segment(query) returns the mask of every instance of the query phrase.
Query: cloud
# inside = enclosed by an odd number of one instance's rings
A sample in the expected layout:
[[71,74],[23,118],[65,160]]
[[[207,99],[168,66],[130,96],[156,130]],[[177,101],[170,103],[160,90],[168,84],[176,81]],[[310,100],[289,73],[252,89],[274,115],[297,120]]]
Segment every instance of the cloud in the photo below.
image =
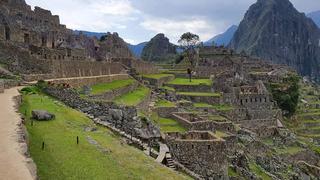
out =
[[[155,34],[161,32],[166,34],[174,44],[181,34],[188,31],[199,34],[202,40],[204,41],[224,31],[230,26],[240,22],[249,6],[257,1],[257,0],[188,0],[95,0],[26,0],[29,5],[38,6],[51,10],[55,14],[59,15],[62,23],[73,29],[103,32],[119,32],[120,36],[129,41],[137,43],[150,40]],[[290,0],[298,10],[306,13],[320,9],[320,0]]]
[[193,17],[188,19],[178,20],[168,19],[162,18],[150,17],[140,24],[142,26],[146,29],[152,31],[156,33],[162,33],[166,34],[173,43],[176,43],[181,35],[182,34],[186,32],[190,32],[195,33],[201,36],[204,40],[208,39],[213,36],[212,35],[212,34],[217,33],[214,24],[210,24],[205,18]]
[[134,9],[129,0],[97,0],[90,4],[88,8],[91,9],[97,13],[100,13],[108,15],[119,16],[126,16],[130,15],[134,13],[138,13],[138,11]]

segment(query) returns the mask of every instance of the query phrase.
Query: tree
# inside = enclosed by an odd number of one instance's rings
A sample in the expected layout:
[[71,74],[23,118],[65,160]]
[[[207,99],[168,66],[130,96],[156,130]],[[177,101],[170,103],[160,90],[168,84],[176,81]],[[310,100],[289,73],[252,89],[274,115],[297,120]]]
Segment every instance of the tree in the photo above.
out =
[[196,53],[197,55],[196,49],[200,43],[200,39],[198,35],[188,32],[186,33],[184,33],[180,38],[178,42],[179,43],[181,48],[184,52],[186,57],[186,60],[189,62],[190,66],[188,69],[188,73],[190,81],[191,83],[192,75],[192,70],[196,64]]

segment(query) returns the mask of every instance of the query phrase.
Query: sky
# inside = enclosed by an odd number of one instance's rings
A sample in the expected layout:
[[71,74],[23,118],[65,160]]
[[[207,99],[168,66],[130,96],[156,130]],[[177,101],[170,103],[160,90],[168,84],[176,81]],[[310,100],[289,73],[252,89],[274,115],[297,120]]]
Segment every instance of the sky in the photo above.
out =
[[[163,33],[169,38],[171,42],[176,43],[180,36],[185,32],[190,32],[198,34],[203,42],[223,32],[233,24],[238,25],[250,5],[256,2],[256,0],[25,0],[31,7],[38,6],[50,10],[55,15],[59,15],[62,24],[66,24],[68,28],[72,29],[96,32],[118,32],[121,37],[127,42],[133,44],[148,41],[158,33]],[[320,10],[320,0],[290,0],[300,12],[310,13],[309,12]]]

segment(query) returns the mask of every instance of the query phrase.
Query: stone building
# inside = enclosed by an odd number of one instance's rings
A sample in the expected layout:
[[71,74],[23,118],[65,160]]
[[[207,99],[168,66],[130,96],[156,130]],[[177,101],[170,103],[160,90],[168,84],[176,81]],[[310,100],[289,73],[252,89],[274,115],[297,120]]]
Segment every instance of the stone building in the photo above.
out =
[[[113,59],[121,59],[123,58],[133,60],[133,56],[123,39],[121,39],[117,33],[108,33],[103,42],[93,37],[88,37],[81,33],[77,33],[60,23],[59,16],[53,14],[48,10],[43,9],[35,6],[34,10],[23,0],[1,0],[0,5],[0,62],[7,65],[8,69],[14,73],[25,74],[42,74],[39,78],[50,77],[50,78],[59,77],[89,76],[96,75],[106,75],[114,73],[120,73],[124,71],[124,67],[100,62],[106,62],[116,64],[120,62],[115,63]],[[151,65],[146,65],[135,60],[135,67],[129,68],[137,68],[137,71],[143,73],[150,72],[150,69],[154,70]],[[61,71],[58,69],[65,69],[66,63],[71,71],[79,71],[76,73],[67,73],[60,74],[54,73]],[[85,61],[92,65],[86,67],[81,65]],[[104,70],[116,66],[117,68],[110,70]],[[87,69],[91,67],[99,67],[96,69]],[[77,67],[81,67],[81,69],[74,69]],[[29,76],[27,79],[31,79]]]
[[226,142],[222,139],[215,136],[214,133],[207,131],[191,131],[185,134],[175,133],[168,133],[167,143],[169,147],[171,153],[176,161],[177,161],[189,169],[207,179],[228,179],[228,174],[227,149]]

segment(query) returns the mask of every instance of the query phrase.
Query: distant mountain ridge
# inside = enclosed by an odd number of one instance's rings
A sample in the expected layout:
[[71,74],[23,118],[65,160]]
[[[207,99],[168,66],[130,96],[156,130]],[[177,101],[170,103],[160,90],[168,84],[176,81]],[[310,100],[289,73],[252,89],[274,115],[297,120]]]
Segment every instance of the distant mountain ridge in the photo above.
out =
[[143,42],[136,45],[134,45],[128,44],[128,46],[129,48],[136,58],[140,58],[144,47],[146,46],[148,42]]
[[320,10],[318,11],[312,12],[308,14],[307,13],[307,17],[311,18],[317,25],[320,29]]
[[301,75],[311,77],[311,79],[320,82],[320,49],[319,45],[320,39],[320,30],[314,22],[303,13],[298,12],[294,7],[289,0],[259,0],[250,7],[235,34],[229,46],[239,52],[245,51],[247,54],[259,57],[277,64],[282,64],[289,65],[298,71]]
[[227,46],[230,42],[234,35],[234,34],[238,28],[238,26],[234,25],[232,25],[232,26],[228,28],[225,32],[216,36],[205,42],[204,43],[205,46],[212,46],[214,41],[215,45],[220,46],[222,45]]

